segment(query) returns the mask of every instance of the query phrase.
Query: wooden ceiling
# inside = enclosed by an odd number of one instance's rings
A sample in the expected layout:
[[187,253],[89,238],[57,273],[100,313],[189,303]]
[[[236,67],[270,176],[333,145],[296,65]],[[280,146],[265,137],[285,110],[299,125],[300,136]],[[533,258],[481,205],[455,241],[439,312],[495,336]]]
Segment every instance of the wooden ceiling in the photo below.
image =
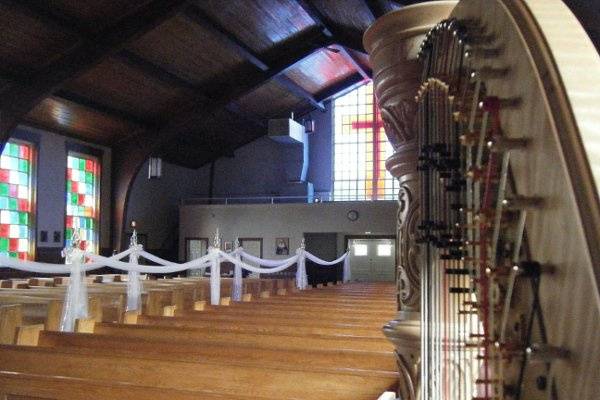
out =
[[154,151],[169,161],[192,167],[198,167],[266,133],[266,123],[269,118],[288,116],[292,111],[299,115],[323,107],[323,102],[340,90],[368,79],[371,72],[361,42],[363,32],[379,15],[406,4],[388,0],[32,0],[0,0],[0,111],[0,132],[4,141],[17,124],[22,123],[114,147],[134,137],[139,141],[167,138],[170,144]]
[[[170,161],[193,167],[198,167],[266,133],[266,119],[323,109],[323,102],[340,91],[368,79],[371,72],[361,42],[363,31],[380,15],[416,1],[371,0],[0,0],[0,136],[0,142],[5,140],[16,124],[23,123],[111,146],[130,140],[172,142],[169,146],[154,146],[152,151]],[[586,23],[586,15],[595,13],[581,0],[566,0],[598,43],[597,24]],[[216,149],[207,153],[197,149],[198,145]]]

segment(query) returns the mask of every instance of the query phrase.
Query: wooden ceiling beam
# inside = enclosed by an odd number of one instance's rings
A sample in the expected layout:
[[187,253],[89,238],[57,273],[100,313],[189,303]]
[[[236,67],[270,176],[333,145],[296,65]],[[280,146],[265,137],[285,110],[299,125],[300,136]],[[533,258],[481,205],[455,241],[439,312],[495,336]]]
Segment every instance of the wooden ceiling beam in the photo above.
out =
[[69,102],[88,109],[94,112],[103,114],[114,119],[120,120],[139,129],[149,130],[156,129],[157,125],[149,123],[143,120],[138,117],[124,111],[116,109],[106,105],[98,103],[88,98],[66,90],[61,89],[53,93],[52,97]]
[[239,104],[235,101],[231,101],[226,107],[227,111],[246,121],[247,121],[259,128],[266,128],[267,126],[263,119],[256,117],[251,116],[246,114],[241,111]]
[[284,75],[279,75],[275,77],[275,81],[297,97],[305,100],[312,106],[321,112],[325,112],[325,107],[323,103],[316,100],[316,98],[309,92],[286,76]]
[[37,104],[65,84],[99,63],[119,50],[128,43],[138,38],[178,12],[186,5],[186,0],[152,0],[132,13],[125,16],[101,32],[88,38],[81,40],[67,52],[29,78],[24,82],[11,84],[2,91],[0,101],[0,143],[2,147],[10,133]]
[[[299,36],[290,40],[281,47],[280,51],[281,57],[271,65],[267,71],[256,71],[239,74],[240,78],[232,81],[229,75],[216,81],[212,88],[208,88],[201,94],[190,101],[188,112],[183,111],[172,119],[168,125],[161,129],[161,136],[168,134],[175,134],[180,131],[182,125],[189,125],[190,119],[203,117],[218,109],[226,106],[233,101],[253,91],[266,83],[270,80],[282,74],[329,43],[321,37],[315,38],[307,33],[307,35]],[[198,114],[197,107],[202,111]]]
[[358,72],[353,74],[334,85],[327,88],[316,94],[315,96],[319,101],[323,101],[327,100],[331,97],[338,94],[340,95],[348,92],[365,83],[366,79]]
[[265,71],[269,69],[269,66],[248,46],[225,28],[211,18],[208,14],[196,6],[191,5],[182,13],[186,18],[207,30],[212,34],[217,37],[233,51],[248,61],[260,70]]
[[[124,111],[115,109],[106,105],[97,103],[88,98],[66,90],[60,89],[50,96],[60,101],[65,101],[87,109],[93,112],[100,113],[112,118],[133,126],[137,129],[144,129],[149,130],[156,129],[156,124],[150,124],[146,121],[142,120],[138,117]],[[21,76],[16,76],[7,74],[3,71],[0,71],[0,79],[4,80],[12,84],[16,82],[20,82],[26,79]]]
[[320,28],[325,36],[330,38],[334,37],[333,32],[325,21],[324,17],[315,5],[309,0],[296,0],[299,5],[304,11]]
[[[208,30],[226,44],[234,51],[260,70],[263,71],[268,71],[272,68],[262,57],[240,40],[232,33],[212,19],[206,12],[196,7],[189,7],[184,14],[187,18]],[[278,75],[274,79],[294,95],[305,100],[320,111],[324,111],[325,109],[322,103],[318,102],[312,95],[302,87],[283,75]]]
[[362,65],[355,55],[351,53],[343,46],[337,45],[335,48],[339,50],[341,55],[349,62],[350,62],[355,69],[362,75],[364,79],[372,79],[372,70]]
[[193,90],[197,90],[196,86],[190,82],[145,59],[130,51],[124,49],[115,54],[115,58],[132,67],[142,72],[146,75],[167,84],[168,85]]
[[20,14],[25,15],[55,29],[75,36],[78,40],[87,39],[91,39],[91,35],[89,31],[82,26],[78,25],[78,22],[71,19],[44,6],[45,1],[4,0],[0,0],[0,4]]
[[354,31],[346,29],[342,30],[332,25],[316,6],[312,2],[311,0],[295,0],[299,5],[321,29],[324,35],[330,38],[334,41],[354,50],[364,52],[362,41],[362,32]]

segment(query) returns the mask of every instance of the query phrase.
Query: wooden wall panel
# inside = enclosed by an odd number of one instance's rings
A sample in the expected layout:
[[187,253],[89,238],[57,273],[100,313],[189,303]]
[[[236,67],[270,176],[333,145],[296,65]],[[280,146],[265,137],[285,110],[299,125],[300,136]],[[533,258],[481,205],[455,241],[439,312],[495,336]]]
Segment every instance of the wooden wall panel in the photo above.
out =
[[245,43],[255,51],[261,53],[292,36],[314,25],[314,21],[308,16],[295,0],[202,0],[194,2],[214,19],[233,33],[239,39]]
[[127,112],[150,122],[164,121],[170,118],[182,102],[191,95],[189,90],[173,87],[147,76],[142,72],[120,61],[110,58],[74,81],[66,85],[67,89],[101,104]]
[[342,54],[323,49],[313,54],[297,64],[286,73],[286,76],[305,89],[310,93],[315,94],[330,86],[334,85],[356,72],[356,70],[353,66]]
[[167,21],[129,46],[129,50],[180,77],[190,82],[199,84],[206,82],[212,78],[221,74],[244,62],[242,57],[232,52],[222,43],[209,32],[197,24],[180,15]]

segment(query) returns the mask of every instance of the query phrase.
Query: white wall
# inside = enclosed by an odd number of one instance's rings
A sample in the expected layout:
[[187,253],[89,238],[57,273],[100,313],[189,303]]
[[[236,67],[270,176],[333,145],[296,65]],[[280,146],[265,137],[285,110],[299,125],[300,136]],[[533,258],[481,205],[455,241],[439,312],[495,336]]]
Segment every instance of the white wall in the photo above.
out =
[[[180,206],[180,240],[179,257],[183,260],[185,256],[185,237],[202,237],[209,238],[211,242],[218,227],[223,241],[233,241],[239,237],[263,237],[263,257],[268,258],[286,258],[275,254],[275,238],[280,237],[290,237],[290,252],[299,247],[305,232],[338,232],[338,253],[343,253],[344,235],[365,235],[367,231],[374,235],[395,235],[397,205],[396,201],[382,201],[378,202],[343,202],[300,204],[222,205],[188,205]],[[346,217],[349,210],[356,210],[359,214],[359,219],[353,222]]]

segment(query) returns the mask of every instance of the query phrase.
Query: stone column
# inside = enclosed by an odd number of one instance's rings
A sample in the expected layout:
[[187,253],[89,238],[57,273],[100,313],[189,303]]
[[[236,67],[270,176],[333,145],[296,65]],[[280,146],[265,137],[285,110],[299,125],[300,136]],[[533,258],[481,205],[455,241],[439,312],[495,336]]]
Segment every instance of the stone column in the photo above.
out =
[[448,17],[457,1],[432,1],[402,8],[381,17],[367,30],[363,40],[371,61],[375,91],[381,112],[386,134],[396,152],[386,161],[386,167],[400,183],[398,198],[399,206],[397,217],[397,269],[396,276],[398,311],[396,318],[385,325],[382,330],[395,346],[400,376],[399,393],[402,400],[414,400],[418,398],[420,345],[420,279],[422,264],[416,239],[419,216],[419,181],[417,171],[418,154],[416,121],[417,105],[415,98],[421,82],[422,67],[417,59],[419,47],[426,33],[439,22]]

